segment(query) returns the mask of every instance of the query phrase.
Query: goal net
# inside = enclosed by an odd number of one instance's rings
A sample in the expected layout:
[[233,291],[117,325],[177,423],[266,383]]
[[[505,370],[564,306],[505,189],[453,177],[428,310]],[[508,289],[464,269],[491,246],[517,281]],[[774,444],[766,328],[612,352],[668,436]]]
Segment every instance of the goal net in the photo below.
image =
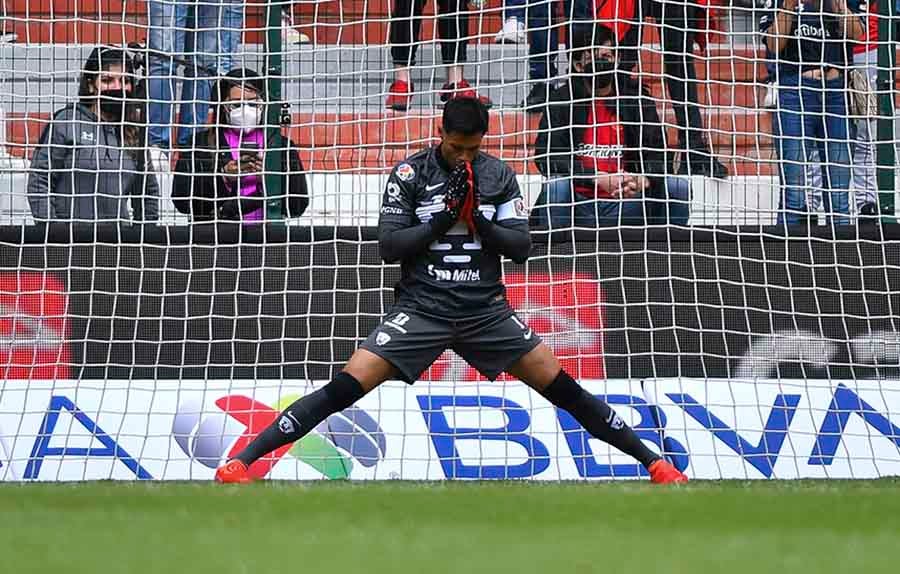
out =
[[[421,13],[403,0],[264,2],[103,0],[95,2],[5,0],[0,21],[0,480],[206,479],[293,400],[328,382],[390,309],[400,268],[380,260],[376,229],[389,172],[411,154],[438,143],[442,98],[474,95],[490,102],[490,127],[481,148],[512,167],[531,215],[533,254],[525,266],[504,262],[508,300],[577,380],[611,404],[649,446],[665,454],[692,478],[876,477],[900,473],[900,336],[900,229],[894,221],[896,8],[861,3],[734,0],[730,5],[654,1],[428,3]],[[590,436],[569,416],[511,377],[490,382],[449,350],[412,387],[390,381],[295,444],[264,459],[252,470],[257,476],[284,479],[635,478],[647,475],[634,461]],[[604,77],[602,60],[620,70]]]

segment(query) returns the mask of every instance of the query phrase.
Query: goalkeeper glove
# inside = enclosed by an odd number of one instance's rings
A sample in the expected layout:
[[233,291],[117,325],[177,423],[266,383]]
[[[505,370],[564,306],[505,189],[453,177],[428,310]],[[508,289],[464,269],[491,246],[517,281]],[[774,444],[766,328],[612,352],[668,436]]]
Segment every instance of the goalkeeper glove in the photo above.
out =
[[476,228],[474,218],[480,215],[479,204],[480,206],[480,199],[474,184],[474,175],[471,163],[465,162],[459,165],[464,166],[468,187],[468,192],[465,197],[461,211],[461,218],[466,224],[470,233],[474,235],[476,232]]
[[471,184],[468,171],[464,163],[459,163],[451,172],[447,182],[444,198],[444,210],[435,214],[432,218],[432,227],[438,234],[445,234],[459,219],[464,207],[466,199],[470,194]]

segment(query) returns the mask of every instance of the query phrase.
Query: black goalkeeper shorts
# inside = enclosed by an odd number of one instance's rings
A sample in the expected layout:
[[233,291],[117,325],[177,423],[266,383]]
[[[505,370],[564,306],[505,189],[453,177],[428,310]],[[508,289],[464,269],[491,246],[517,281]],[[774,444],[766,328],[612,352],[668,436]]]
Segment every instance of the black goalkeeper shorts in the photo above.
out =
[[494,314],[472,318],[455,319],[439,318],[408,309],[396,308],[387,314],[382,324],[371,333],[360,347],[381,357],[393,365],[407,383],[413,383],[446,349],[450,348],[469,364],[492,381],[540,343],[540,337],[508,308]]

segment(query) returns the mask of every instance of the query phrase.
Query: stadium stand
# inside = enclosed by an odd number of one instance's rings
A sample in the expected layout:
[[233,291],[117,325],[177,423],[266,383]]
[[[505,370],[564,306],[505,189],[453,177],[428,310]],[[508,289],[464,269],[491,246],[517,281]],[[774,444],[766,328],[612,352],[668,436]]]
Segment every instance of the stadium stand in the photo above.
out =
[[[421,66],[412,73],[418,92],[408,113],[396,113],[382,108],[392,72],[387,41],[390,0],[344,0],[297,4],[315,44],[285,47],[283,96],[292,104],[291,136],[302,146],[304,163],[313,174],[314,197],[309,216],[322,223],[375,221],[382,177],[394,163],[434,137],[437,91],[443,81],[433,67],[441,62],[436,43],[427,43],[420,52]],[[0,44],[0,60],[5,62],[0,80],[6,124],[7,152],[14,158],[27,159],[51,111],[76,93],[79,63],[95,43],[144,42],[146,34],[145,3],[122,0],[51,0],[9,0],[2,15],[3,32],[16,35],[16,43]],[[729,181],[696,180],[692,224],[770,223],[772,206],[777,204],[770,115],[762,106],[766,75],[763,54],[756,41],[751,10],[732,10],[726,20],[729,34],[719,36],[698,61],[701,101],[714,152],[725,163],[734,177]],[[502,25],[502,0],[491,0],[472,26],[474,38],[469,66],[479,88],[496,102],[486,150],[508,160],[522,177],[530,199],[538,192],[537,171],[530,159],[539,117],[526,115],[517,107],[527,92],[527,45],[493,45],[493,38]],[[674,118],[661,83],[661,61],[654,28],[647,25],[640,61],[644,79],[660,102],[660,113],[670,127],[670,140],[674,138]],[[262,70],[264,10],[260,3],[248,3],[242,63]],[[24,199],[18,195],[21,163],[13,162],[0,179],[0,188],[12,189],[11,205],[3,204],[3,220],[16,221],[25,216]],[[426,41],[434,37],[434,20],[425,18],[422,36]],[[338,206],[346,207],[349,193],[352,213],[335,212]],[[339,184],[345,177],[355,178],[354,183]],[[434,14],[431,3],[425,13]]]

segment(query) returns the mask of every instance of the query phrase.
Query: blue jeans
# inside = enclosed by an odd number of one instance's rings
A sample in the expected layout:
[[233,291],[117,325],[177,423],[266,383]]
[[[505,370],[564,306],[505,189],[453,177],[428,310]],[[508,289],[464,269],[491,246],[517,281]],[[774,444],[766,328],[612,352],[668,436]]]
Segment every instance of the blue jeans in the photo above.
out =
[[233,54],[237,52],[243,28],[243,3],[238,0],[148,0],[148,47],[159,55],[149,57],[148,70],[148,135],[150,144],[168,148],[172,143],[172,111],[177,79],[174,75],[177,67],[173,57],[182,57],[186,63],[185,76],[182,87],[179,128],[176,141],[181,145],[190,142],[194,132],[205,127],[209,108],[212,78],[230,70],[233,65]]
[[849,224],[849,190],[851,177],[850,162],[850,131],[843,78],[825,82],[792,76],[779,78],[778,89],[779,108],[775,116],[773,131],[776,137],[780,162],[780,177],[783,190],[777,220],[778,225],[800,223],[808,212],[807,193],[811,190],[806,178],[806,166],[816,150],[823,167],[822,174],[823,199],[826,213],[833,214],[834,224]]
[[514,17],[520,22],[524,23],[528,31],[529,51],[529,78],[535,80],[544,80],[557,76],[556,61],[556,52],[558,51],[559,39],[558,29],[553,24],[551,16],[554,4],[553,0],[506,0],[504,12],[505,20]]
[[532,226],[554,229],[570,228],[574,226],[591,228],[621,225],[637,226],[666,224],[687,225],[690,212],[691,190],[690,179],[667,175],[665,179],[665,189],[661,194],[659,190],[649,192],[642,198],[627,200],[598,199],[584,196],[573,191],[572,182],[568,179],[552,179],[545,184],[531,211],[530,222]]

